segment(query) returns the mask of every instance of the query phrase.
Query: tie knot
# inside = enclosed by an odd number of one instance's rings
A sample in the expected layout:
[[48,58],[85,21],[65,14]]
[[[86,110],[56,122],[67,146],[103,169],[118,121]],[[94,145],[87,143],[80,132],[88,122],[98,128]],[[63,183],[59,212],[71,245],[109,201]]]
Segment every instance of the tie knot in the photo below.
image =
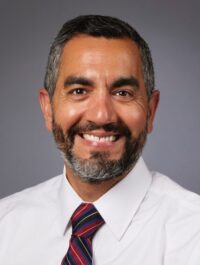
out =
[[72,234],[75,236],[81,237],[88,238],[92,239],[94,235],[100,227],[104,224],[104,220],[96,209],[93,204],[89,203],[82,203],[75,211],[71,218],[72,226]]

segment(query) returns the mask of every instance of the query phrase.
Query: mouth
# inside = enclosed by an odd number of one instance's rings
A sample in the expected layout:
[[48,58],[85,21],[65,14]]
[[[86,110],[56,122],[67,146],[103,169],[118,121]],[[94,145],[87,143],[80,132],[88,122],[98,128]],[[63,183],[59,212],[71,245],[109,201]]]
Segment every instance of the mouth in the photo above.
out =
[[83,139],[90,142],[101,143],[109,144],[116,142],[121,136],[120,134],[112,133],[113,132],[105,133],[99,132],[95,131],[97,132],[88,132],[80,133],[79,136]]
[[91,134],[82,134],[82,138],[84,138],[86,140],[94,142],[99,142],[103,143],[106,142],[104,143],[110,142],[114,142],[118,140],[119,138],[120,137],[116,135],[104,136],[99,136]]
[[92,131],[84,131],[77,133],[75,137],[74,152],[78,153],[80,157],[88,158],[92,158],[91,154],[93,154],[90,152],[108,152],[109,154],[109,158],[112,159],[118,159],[124,149],[125,142],[126,140],[124,135],[111,131],[113,132],[108,132],[101,130],[94,130]]

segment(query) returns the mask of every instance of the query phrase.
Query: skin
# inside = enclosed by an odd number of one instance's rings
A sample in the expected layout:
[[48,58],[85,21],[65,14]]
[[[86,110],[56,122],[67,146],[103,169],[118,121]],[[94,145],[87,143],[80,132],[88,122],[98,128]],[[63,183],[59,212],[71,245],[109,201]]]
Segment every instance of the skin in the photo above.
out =
[[[64,132],[68,132],[69,128],[76,124],[84,125],[89,122],[93,122],[98,125],[103,125],[122,121],[129,129],[134,137],[138,137],[139,133],[147,126],[147,132],[152,133],[153,125],[155,114],[159,100],[159,91],[154,90],[150,99],[148,99],[144,82],[140,55],[139,50],[135,43],[131,40],[127,39],[115,39],[97,38],[85,35],[79,35],[68,42],[65,46],[62,54],[59,74],[52,103],[52,106],[47,92],[44,88],[39,91],[39,99],[45,122],[47,129],[52,133],[52,116],[53,110],[56,123],[60,125]],[[100,137],[115,135],[113,132],[106,132],[102,129],[82,132],[75,136],[73,149],[75,154],[84,159],[91,159],[91,151],[107,152],[109,159],[119,159],[124,149],[125,140],[125,136],[121,135],[117,141],[112,142],[89,140],[83,138],[81,134],[88,134]],[[86,183],[80,180],[66,164],[66,175],[71,185],[83,200],[92,202],[100,197],[118,182],[126,176],[123,175],[118,178],[97,184]],[[120,83],[119,80],[127,80]]]

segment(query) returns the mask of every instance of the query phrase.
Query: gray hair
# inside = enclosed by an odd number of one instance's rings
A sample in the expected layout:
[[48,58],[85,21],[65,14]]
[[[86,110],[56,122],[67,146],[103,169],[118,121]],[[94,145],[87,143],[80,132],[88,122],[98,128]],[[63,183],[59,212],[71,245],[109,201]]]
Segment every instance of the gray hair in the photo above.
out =
[[51,100],[53,97],[59,72],[60,60],[62,53],[64,47],[67,42],[74,37],[80,34],[84,34],[95,37],[104,37],[110,39],[119,39],[128,38],[134,41],[138,47],[140,51],[142,63],[142,68],[144,79],[144,81],[147,92],[149,98],[155,86],[154,75],[154,69],[150,50],[148,45],[142,37],[138,34],[136,30],[132,28],[129,24],[119,19],[107,16],[95,15],[86,15],[84,16],[79,16],[73,19],[66,22],[62,27],[51,46],[47,65],[44,83],[44,88],[47,90]]

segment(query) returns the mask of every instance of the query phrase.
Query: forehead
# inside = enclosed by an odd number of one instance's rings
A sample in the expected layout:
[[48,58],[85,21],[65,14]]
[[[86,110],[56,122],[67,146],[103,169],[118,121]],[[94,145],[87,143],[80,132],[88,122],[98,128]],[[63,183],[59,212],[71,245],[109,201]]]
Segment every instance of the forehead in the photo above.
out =
[[139,49],[137,45],[131,40],[127,38],[121,39],[109,39],[102,37],[94,37],[86,35],[78,35],[66,43],[63,49],[61,57],[60,66],[60,74],[81,74],[89,69],[91,74],[92,69],[108,75],[112,73],[113,74],[120,72],[121,75],[126,75],[141,72],[141,58]]

